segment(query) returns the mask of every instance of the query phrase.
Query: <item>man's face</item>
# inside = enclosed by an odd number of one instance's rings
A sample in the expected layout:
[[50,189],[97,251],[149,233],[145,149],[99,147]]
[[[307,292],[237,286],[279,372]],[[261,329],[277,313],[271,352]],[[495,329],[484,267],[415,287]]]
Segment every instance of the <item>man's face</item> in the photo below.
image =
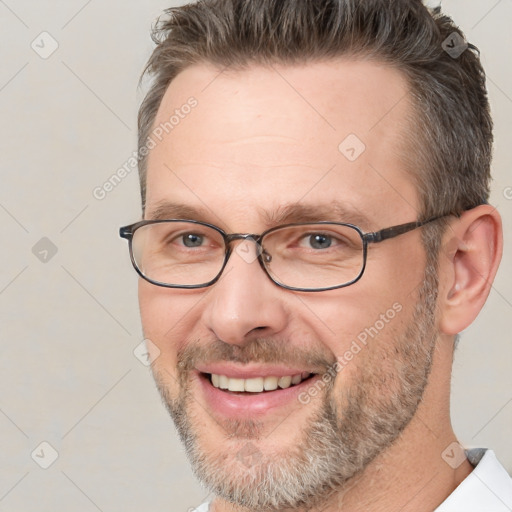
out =
[[[424,286],[425,256],[418,230],[370,247],[364,277],[349,287],[323,292],[299,292],[283,289],[271,282],[254,259],[235,249],[219,281],[210,287],[190,290],[160,288],[140,279],[139,294],[144,335],[158,348],[152,368],[159,387],[201,478],[223,497],[255,509],[312,504],[319,490],[343,484],[389,446],[413,415],[426,383],[435,335],[431,321],[433,305],[424,300],[436,283]],[[148,165],[146,219],[154,218],[156,209],[167,218],[190,218],[215,224],[228,233],[260,233],[276,224],[307,221],[336,221],[354,223],[367,232],[418,219],[418,197],[402,156],[407,149],[403,139],[410,107],[405,83],[399,73],[374,62],[335,61],[298,67],[250,68],[244,71],[223,71],[202,64],[185,70],[171,84],[160,107],[155,126],[165,122],[193,95],[198,103],[151,152]],[[282,384],[276,390],[235,392],[217,388],[210,375],[232,385],[258,389],[262,382]],[[255,251],[250,242],[243,251]]]

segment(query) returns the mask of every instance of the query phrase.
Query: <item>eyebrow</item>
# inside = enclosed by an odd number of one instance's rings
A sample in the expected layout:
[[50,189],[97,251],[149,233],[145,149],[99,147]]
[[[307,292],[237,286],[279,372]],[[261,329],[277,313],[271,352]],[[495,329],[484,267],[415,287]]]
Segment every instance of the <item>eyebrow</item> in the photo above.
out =
[[356,225],[363,229],[367,229],[373,224],[367,216],[357,209],[338,201],[332,201],[329,203],[317,205],[310,204],[296,203],[280,206],[274,211],[270,212],[260,209],[260,213],[269,227],[277,225],[299,222],[310,222],[327,221],[348,223]]
[[208,214],[206,209],[183,204],[166,201],[162,201],[157,203],[154,207],[150,208],[150,212],[146,215],[148,220],[186,219],[191,220],[197,220],[205,222],[211,221],[212,213]]
[[[315,222],[324,221],[341,222],[353,224],[367,231],[374,223],[367,216],[357,209],[344,204],[338,201],[332,201],[329,203],[316,205],[299,203],[292,203],[280,206],[276,210],[268,211],[259,207],[258,212],[265,225],[265,229],[285,224]],[[166,220],[170,219],[191,220],[196,220],[212,224],[218,223],[219,217],[209,210],[203,207],[199,207],[166,201],[161,201],[149,209],[147,220]]]

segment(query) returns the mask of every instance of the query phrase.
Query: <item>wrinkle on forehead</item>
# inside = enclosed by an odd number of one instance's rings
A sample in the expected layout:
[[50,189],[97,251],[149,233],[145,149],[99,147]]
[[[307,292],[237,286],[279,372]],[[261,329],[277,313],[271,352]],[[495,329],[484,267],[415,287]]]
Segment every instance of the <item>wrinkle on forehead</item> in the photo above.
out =
[[[305,195],[307,200],[318,205],[336,200],[373,216],[372,228],[385,223],[387,217],[377,218],[381,211],[408,221],[415,218],[416,190],[403,158],[405,136],[410,110],[407,82],[399,72],[386,65],[367,61],[335,60],[301,66],[266,68],[254,66],[241,71],[221,73],[211,66],[198,65],[185,69],[169,86],[159,110],[157,122],[162,122],[193,94],[199,104],[150,153],[148,172],[148,207],[163,200],[180,200],[192,192],[223,216],[244,215],[255,208],[268,210],[267,221],[273,224],[283,215],[272,211],[277,206],[295,202]],[[367,145],[363,154],[351,163],[340,153],[339,144],[350,134],[355,134]],[[170,167],[178,177],[167,178]]]

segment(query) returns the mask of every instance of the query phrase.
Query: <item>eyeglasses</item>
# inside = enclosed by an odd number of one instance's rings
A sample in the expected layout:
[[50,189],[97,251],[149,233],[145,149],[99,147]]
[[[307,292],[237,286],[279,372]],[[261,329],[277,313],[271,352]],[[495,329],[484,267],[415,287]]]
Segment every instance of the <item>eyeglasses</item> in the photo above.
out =
[[132,264],[139,275],[152,284],[165,287],[194,289],[211,286],[219,279],[233,251],[231,243],[237,240],[245,240],[246,244],[239,244],[235,250],[246,262],[258,261],[262,269],[275,284],[286,289],[305,292],[324,291],[345,287],[357,282],[362,276],[366,267],[368,244],[381,242],[406,233],[446,216],[442,215],[422,222],[413,222],[389,227],[376,232],[365,233],[358,227],[352,224],[332,222],[296,223],[274,227],[259,235],[238,233],[228,234],[218,227],[201,221],[172,219],[142,221],[120,228],[120,236],[128,240]]

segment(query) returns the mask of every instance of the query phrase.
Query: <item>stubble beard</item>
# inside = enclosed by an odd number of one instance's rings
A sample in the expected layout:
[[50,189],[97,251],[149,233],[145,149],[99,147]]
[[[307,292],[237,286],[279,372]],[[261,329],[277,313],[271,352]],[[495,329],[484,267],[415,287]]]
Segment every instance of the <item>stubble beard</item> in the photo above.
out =
[[[435,310],[437,294],[437,275],[432,268],[427,267],[411,321],[397,337],[392,347],[366,346],[364,358],[359,355],[349,364],[355,364],[349,386],[336,394],[333,384],[327,385],[322,396],[315,399],[317,410],[308,420],[298,436],[299,441],[282,453],[266,453],[257,447],[264,426],[256,421],[226,423],[223,427],[230,435],[226,435],[226,444],[238,439],[239,445],[219,446],[215,452],[202,449],[201,429],[195,426],[208,421],[199,421],[191,411],[193,402],[188,375],[189,363],[182,363],[179,374],[179,396],[172,399],[162,374],[154,368],[154,377],[164,403],[171,414],[196,476],[216,496],[233,504],[233,509],[249,512],[274,512],[288,510],[311,510],[325,505],[331,494],[345,490],[353,478],[364,470],[372,460],[392,445],[414,416],[428,381],[437,335],[435,324]],[[248,457],[239,455],[246,447]],[[233,446],[238,446],[241,450],[233,452]],[[200,408],[199,415],[207,414]],[[371,343],[380,343],[377,337]]]

